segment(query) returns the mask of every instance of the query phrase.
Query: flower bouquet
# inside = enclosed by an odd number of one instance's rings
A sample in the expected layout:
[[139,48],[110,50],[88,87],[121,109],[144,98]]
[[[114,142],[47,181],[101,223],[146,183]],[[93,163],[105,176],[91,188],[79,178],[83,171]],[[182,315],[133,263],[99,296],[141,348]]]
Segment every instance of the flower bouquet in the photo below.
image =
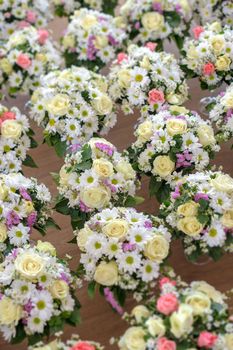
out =
[[198,77],[200,81],[202,89],[208,89],[212,90],[218,87],[224,82],[228,84],[232,83],[233,51],[232,47],[233,43],[233,31],[229,26],[222,27],[218,21],[203,27],[201,26],[193,27],[194,39],[187,38],[184,45],[183,51],[182,68],[188,77],[192,78],[194,77]]
[[15,32],[8,39],[1,47],[0,62],[0,88],[2,89],[7,88],[9,95],[14,97],[19,93],[32,93],[40,84],[40,77],[50,71],[58,68],[62,62],[59,51],[58,51],[54,42],[49,37],[49,31],[42,29],[38,29],[38,30],[31,26]]
[[62,330],[66,323],[76,326],[79,321],[79,304],[74,295],[76,287],[75,280],[70,271],[66,262],[56,257],[56,250],[49,242],[39,242],[35,247],[26,246],[23,248],[15,248],[7,255],[4,261],[1,265],[0,278],[0,329],[5,340],[14,344],[22,342],[26,337],[29,344],[32,345],[58,331]]
[[5,255],[14,247],[24,246],[30,239],[30,235],[32,228],[37,229],[44,236],[48,227],[60,228],[55,223],[51,217],[49,217],[50,212],[49,205],[51,198],[50,192],[44,184],[38,184],[36,179],[32,178],[26,178],[21,174],[11,173],[7,175],[1,174],[0,177],[0,198],[1,202],[0,221],[0,252]]
[[183,107],[177,106],[171,106],[170,108],[153,115],[149,115],[144,122],[140,123],[135,132],[137,139],[128,149],[128,154],[134,169],[141,175],[146,175],[150,177],[150,183],[149,187],[150,195],[156,195],[157,199],[162,202],[168,198],[170,193],[170,179],[179,173],[184,175],[195,170],[201,171],[209,166],[210,159],[214,157],[214,153],[220,149],[214,136],[214,132],[209,122],[202,119],[196,112],[192,112]]
[[130,39],[141,45],[149,41],[155,42],[158,44],[158,48],[163,49],[163,43],[165,39],[173,39],[176,43],[179,49],[181,49],[183,45],[184,37],[188,35],[190,26],[190,22],[192,18],[192,9],[187,0],[175,0],[171,1],[163,0],[155,1],[157,0],[127,0],[122,6],[120,10],[122,17],[125,17],[128,24],[128,33]]
[[3,173],[18,172],[22,170],[22,165],[24,165],[32,167],[36,167],[36,165],[32,158],[27,154],[28,149],[37,147],[37,142],[33,139],[34,131],[30,128],[28,118],[20,112],[20,111],[17,107],[13,107],[9,109],[0,103],[0,130],[1,134],[0,139],[0,172]]
[[86,8],[98,11],[109,14],[113,16],[114,16],[115,8],[117,4],[118,0],[110,0],[106,1],[102,0],[65,0],[67,1],[61,0],[52,0],[54,4],[55,10],[55,14],[59,16],[59,17],[66,16],[70,16],[76,9],[86,7]]
[[120,339],[118,345],[120,350],[174,350],[183,349],[187,350],[196,349],[228,350],[232,349],[233,335],[233,324],[230,318],[230,312],[228,306],[225,301],[226,297],[206,282],[200,281],[193,282],[189,285],[178,283],[168,278],[162,278],[160,281],[160,289],[159,293],[144,305],[139,305],[134,308],[130,315],[125,315],[125,318],[129,321],[131,325]]
[[64,55],[66,62],[66,66],[70,67],[72,65],[82,66],[94,71],[98,71],[108,64],[124,46],[124,42],[127,38],[123,23],[119,17],[115,18],[109,15],[96,11],[83,8],[79,10],[75,11],[69,23],[65,34],[62,40]]
[[148,43],[146,47],[139,47],[135,45],[131,45],[128,50],[128,54],[120,53],[117,60],[112,64],[109,76],[109,91],[112,99],[120,105],[124,114],[128,114],[133,113],[133,108],[140,108],[142,113],[154,112],[162,108],[166,103],[179,105],[186,101],[188,97],[188,87],[184,78],[184,74],[179,67],[177,61],[173,55],[163,52],[155,52],[155,47],[153,43]]
[[0,4],[0,26],[1,30],[0,35],[0,39],[5,39],[9,37],[13,33],[17,30],[21,28],[21,29],[31,25],[37,28],[44,28],[52,18],[50,9],[49,8],[49,0],[4,0]]
[[70,215],[73,228],[82,228],[86,220],[90,219],[90,215],[95,213],[103,209],[117,205],[120,206],[132,206],[137,204],[142,201],[142,197],[134,197],[136,190],[139,185],[136,174],[130,164],[128,159],[119,153],[113,145],[104,139],[98,138],[92,138],[89,142],[82,147],[73,151],[73,153],[67,155],[65,159],[65,163],[61,169],[59,175],[54,176],[58,185],[59,195],[56,202],[55,209],[59,212],[65,215]]
[[182,240],[185,254],[190,261],[195,261],[201,256],[206,255],[210,257],[215,261],[221,258],[225,252],[232,252],[233,234],[233,180],[230,176],[220,172],[210,172],[206,172],[193,174],[184,179],[180,179],[170,197],[160,208],[160,217],[162,217],[173,231],[173,237]]
[[48,145],[53,146],[58,156],[62,157],[69,146],[86,142],[92,137],[97,134],[103,135],[108,133],[109,129],[115,125],[116,121],[116,116],[112,100],[108,94],[108,86],[106,78],[84,68],[73,67],[60,71],[55,71],[50,73],[41,79],[41,87],[37,89],[33,95],[29,104],[30,108],[30,115],[38,124],[44,128],[44,139]]
[[83,278],[89,282],[88,290],[90,295],[93,295],[97,287],[114,309],[122,314],[122,306],[128,293],[132,292],[136,299],[142,299],[147,297],[150,291],[150,288],[154,286],[164,263],[169,253],[170,239],[171,236],[169,232],[164,226],[162,221],[155,217],[146,215],[131,208],[116,207],[112,209],[106,209],[90,218],[86,223],[83,229],[76,231],[77,243],[82,252],[80,260],[80,265],[78,269],[78,277]]

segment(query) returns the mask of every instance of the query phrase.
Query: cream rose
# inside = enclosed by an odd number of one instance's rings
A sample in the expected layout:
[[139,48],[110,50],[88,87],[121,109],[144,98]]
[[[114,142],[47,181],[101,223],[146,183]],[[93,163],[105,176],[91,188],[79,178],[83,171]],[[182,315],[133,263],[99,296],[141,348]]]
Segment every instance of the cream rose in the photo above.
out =
[[35,210],[34,207],[34,206],[32,201],[24,200],[23,199],[22,204],[24,209],[27,215],[28,214],[29,214]]
[[225,54],[225,55],[219,57],[216,62],[215,65],[216,69],[219,71],[228,71],[230,68],[231,62],[232,62],[228,55]]
[[116,170],[122,174],[125,180],[135,179],[136,177],[136,173],[129,162],[125,160],[120,160],[118,163],[117,161]]
[[64,164],[61,168],[59,174],[59,181],[60,185],[65,186],[68,184],[69,174],[66,170],[67,166]]
[[164,19],[163,15],[162,15],[157,12],[149,12],[145,14],[142,17],[141,21],[144,28],[150,32],[155,31],[160,31],[164,26]]
[[48,344],[44,346],[38,347],[36,347],[36,350],[59,350],[58,344],[57,340],[55,340],[53,341]]
[[195,46],[190,46],[187,51],[187,58],[190,60],[194,60],[198,58],[198,52]]
[[94,82],[93,82],[98,89],[103,93],[106,93],[108,89],[108,85],[106,80],[102,77],[99,77],[99,76],[95,78]]
[[205,124],[201,124],[197,130],[197,134],[198,134],[199,141],[204,147],[215,144],[216,142],[213,129],[211,126]]
[[15,261],[15,268],[18,273],[23,277],[29,280],[34,280],[38,278],[42,273],[44,270],[46,262],[40,255],[34,253],[28,252],[18,256]]
[[88,31],[91,27],[92,28],[98,21],[96,17],[96,16],[89,14],[87,15],[83,18],[81,19],[80,24],[82,28]]
[[220,32],[222,30],[222,26],[220,22],[216,21],[209,25],[210,30],[217,32]]
[[54,281],[50,289],[50,291],[54,299],[58,299],[60,300],[64,299],[68,296],[69,292],[69,287],[67,283],[65,281],[61,280],[58,280]]
[[186,217],[179,220],[178,219],[177,229],[181,231],[189,236],[195,236],[201,233],[203,229],[203,225],[198,221],[196,217]]
[[3,243],[7,238],[7,228],[5,224],[4,223],[0,223],[0,243]]
[[196,282],[192,282],[192,289],[204,293],[211,299],[215,302],[220,304],[223,303],[223,295],[212,286],[206,282],[204,281],[194,281]]
[[0,61],[0,68],[5,74],[10,75],[13,69],[11,64],[10,61],[6,58],[2,58]]
[[7,197],[8,193],[8,189],[2,182],[2,185],[0,181],[0,199],[3,200]]
[[118,84],[119,82],[120,87],[124,88],[128,88],[130,86],[131,76],[130,70],[126,69],[124,69],[120,70],[117,74],[118,80]]
[[113,238],[121,239],[125,238],[126,235],[129,229],[129,226],[126,220],[120,219],[113,219],[103,227],[103,233],[107,236]]
[[60,116],[65,115],[68,111],[70,107],[70,100],[68,95],[62,94],[57,94],[57,95],[48,101],[46,107],[48,112],[54,115],[58,115]]
[[17,139],[21,136],[22,130],[22,125],[16,121],[14,120],[6,120],[2,123],[1,128],[1,133],[3,137],[8,138]]
[[134,307],[131,313],[132,316],[135,317],[136,320],[139,324],[143,319],[143,318],[145,319],[149,317],[150,316],[150,312],[148,308],[143,305],[136,305],[138,306]]
[[113,108],[113,104],[111,99],[105,94],[101,94],[100,96],[96,98],[92,101],[92,105],[96,111],[99,115],[105,115],[111,113]]
[[169,244],[165,237],[159,234],[155,234],[153,238],[150,240],[148,242],[145,247],[144,251],[144,255],[149,259],[158,263],[162,262],[168,255],[169,251]]
[[146,321],[146,325],[150,334],[154,337],[161,337],[165,334],[166,330],[166,328],[162,319],[163,318],[157,317],[151,317]]
[[214,36],[211,40],[211,45],[215,54],[217,55],[221,55],[219,54],[223,53],[225,46],[225,41],[223,36],[221,35],[218,35]]
[[80,193],[80,198],[83,203],[88,207],[94,209],[99,209],[105,207],[109,202],[111,198],[111,194],[110,190],[106,187],[102,186],[95,186],[97,187],[86,188],[82,189]]
[[214,188],[218,191],[223,192],[230,194],[233,192],[233,179],[227,174],[218,174],[215,178],[211,180],[211,183]]
[[98,49],[100,50],[101,49],[107,46],[108,44],[108,38],[104,35],[97,35],[95,38],[94,42],[94,46]]
[[222,217],[221,220],[222,223],[225,227],[230,229],[233,228],[233,208],[232,208],[228,210],[227,210],[224,212]]
[[93,162],[93,168],[95,171],[100,177],[104,177],[104,178],[112,176],[114,172],[112,163],[107,160],[103,158],[99,158],[101,159],[95,159]]
[[78,246],[81,251],[85,251],[85,246],[90,236],[93,235],[93,231],[88,228],[90,227],[86,226],[84,228],[78,231],[77,238],[77,242]]
[[174,118],[172,118],[167,121],[166,126],[168,133],[171,136],[182,134],[186,133],[187,131],[187,122],[185,120]]
[[175,163],[171,160],[169,156],[160,156],[156,157],[153,163],[153,168],[152,172],[154,175],[158,175],[162,178],[164,178],[170,175],[175,169]]
[[192,331],[193,319],[193,310],[190,306],[183,304],[182,303],[179,307],[178,311],[174,312],[171,316],[170,319],[171,329],[171,333],[177,338],[181,338],[184,334],[188,334]]
[[229,91],[224,95],[224,97],[222,99],[222,103],[223,103],[225,107],[229,108],[233,108],[233,90]]
[[233,333],[230,333],[225,335],[225,340],[227,348],[226,350],[233,350]]
[[199,204],[193,201],[190,201],[186,203],[181,205],[177,208],[177,214],[186,217],[192,216],[196,216],[198,212]]
[[56,248],[49,242],[42,242],[40,239],[37,243],[37,247],[36,245],[37,250],[41,252],[50,254],[52,256],[56,256]]
[[14,303],[12,299],[9,298],[4,296],[0,301],[0,325],[6,326],[10,326],[12,324],[17,325],[19,321],[22,316],[22,311],[23,311],[21,306]]
[[148,56],[145,55],[140,63],[140,67],[141,67],[149,71],[151,68],[151,64],[149,59]]
[[206,294],[199,292],[194,292],[192,293],[186,297],[185,302],[187,305],[191,306],[193,310],[193,314],[196,316],[202,316],[207,313],[210,309],[211,307],[211,303],[210,299]]
[[184,101],[184,96],[181,94],[169,93],[166,97],[167,102],[171,104],[178,105],[182,104]]
[[40,53],[37,53],[35,58],[37,58],[35,59],[41,62],[44,64],[48,61],[48,57],[44,54]]
[[153,134],[153,125],[151,121],[146,121],[142,123],[141,123],[138,128],[137,127],[136,133],[138,136],[140,141],[144,142],[149,141],[151,137]]
[[62,43],[65,49],[71,48],[75,47],[75,38],[74,36],[69,34],[70,35],[65,35],[62,41]]
[[111,286],[117,284],[118,280],[118,269],[117,265],[114,261],[106,262],[102,261],[97,267],[94,276],[94,280],[98,283],[105,286]]
[[144,339],[144,338],[146,334],[143,328],[141,327],[130,327],[125,333],[118,343],[120,349],[125,350],[146,350],[146,343]]
[[189,110],[184,107],[180,106],[179,106],[174,105],[170,106],[169,110],[172,112],[176,113],[183,114],[189,113]]

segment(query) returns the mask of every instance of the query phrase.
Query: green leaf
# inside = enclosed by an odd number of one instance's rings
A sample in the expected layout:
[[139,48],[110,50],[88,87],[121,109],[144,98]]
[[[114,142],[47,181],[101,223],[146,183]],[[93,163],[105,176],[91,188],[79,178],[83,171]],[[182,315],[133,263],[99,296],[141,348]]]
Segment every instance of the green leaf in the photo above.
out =
[[23,161],[23,165],[26,166],[34,168],[38,168],[38,167],[30,155],[27,155],[25,160]]
[[120,305],[120,306],[124,306],[124,305],[126,298],[126,294],[125,290],[124,290],[119,287],[115,287],[113,291],[115,296],[117,300]]
[[50,174],[52,177],[56,185],[59,185],[59,181],[60,177],[58,173],[50,172]]
[[85,161],[77,164],[75,167],[76,170],[84,171],[85,170],[89,170],[92,166],[92,162],[90,159],[89,161]]
[[202,224],[204,225],[205,224],[209,221],[209,217],[207,215],[203,214],[198,214],[197,217],[198,221]]
[[61,158],[64,157],[65,154],[67,149],[67,145],[65,141],[60,141],[59,139],[59,141],[55,143],[54,147],[57,155]]
[[124,205],[127,207],[133,207],[140,204],[144,202],[144,198],[142,197],[137,196],[133,197],[134,196],[128,196],[125,201]]
[[69,207],[68,206],[68,199],[64,198],[63,198],[58,202],[57,202],[54,208],[56,211],[64,215],[69,215],[70,211]]
[[77,238],[75,237],[73,238],[69,241],[67,243],[77,244]]
[[42,341],[43,337],[43,334],[40,334],[36,333],[34,334],[29,336],[28,339],[28,343],[31,347],[32,346],[36,344],[41,341]]
[[18,344],[22,342],[26,337],[26,334],[24,330],[24,326],[21,322],[17,325],[16,330],[16,334],[14,338],[12,338],[11,343],[12,344]]
[[80,311],[78,306],[76,305],[73,311],[70,316],[67,320],[68,323],[74,326],[77,326],[80,322],[81,318],[80,317]]
[[209,254],[211,258],[215,261],[217,261],[223,256],[223,252],[221,247],[214,247],[210,249]]
[[165,16],[166,20],[171,27],[174,28],[178,27],[180,25],[181,19],[180,15],[176,12],[171,11],[167,11],[166,13],[165,11]]
[[96,287],[97,285],[95,281],[93,281],[89,283],[88,286],[87,293],[88,291],[88,296],[91,298],[93,298],[95,294]]
[[164,183],[163,184],[159,189],[156,194],[156,197],[160,204],[161,203],[162,203],[168,200],[169,199],[171,190],[169,185]]
[[87,144],[83,146],[82,149],[82,161],[86,161],[92,158],[92,151],[90,145]]
[[57,230],[61,230],[60,226],[57,224],[56,223],[53,219],[54,218],[49,217],[46,222],[46,228],[56,228]]
[[35,149],[33,148],[37,148],[38,144],[36,140],[34,138],[30,137],[30,148]]
[[161,187],[162,185],[162,181],[158,181],[156,177],[151,177],[149,185],[149,193],[151,197],[157,194],[157,193]]

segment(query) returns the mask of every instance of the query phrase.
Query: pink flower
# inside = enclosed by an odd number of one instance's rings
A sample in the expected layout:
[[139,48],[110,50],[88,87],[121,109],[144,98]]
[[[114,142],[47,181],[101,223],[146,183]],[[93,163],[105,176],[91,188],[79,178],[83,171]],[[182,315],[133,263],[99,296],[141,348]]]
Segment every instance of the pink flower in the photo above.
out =
[[171,284],[172,286],[176,286],[176,281],[174,281],[167,277],[163,277],[159,282],[160,289],[162,289],[163,285],[166,284]]
[[31,10],[29,10],[28,12],[27,10],[26,19],[29,23],[35,23],[36,21],[37,16],[35,12]]
[[44,45],[49,36],[49,32],[47,30],[43,29],[39,29],[38,32],[39,37],[38,40],[41,45]]
[[197,26],[193,28],[193,31],[195,39],[198,39],[200,35],[204,30],[205,29],[201,26]]
[[2,114],[0,117],[0,127],[1,127],[3,122],[7,120],[12,120],[16,119],[16,117],[15,113],[8,111],[7,111],[3,113]]
[[122,52],[118,54],[117,59],[119,65],[123,60],[127,60],[128,58],[127,54],[126,54]]
[[96,348],[92,345],[90,343],[83,341],[81,341],[79,342],[69,349],[72,350],[96,350]]
[[19,54],[19,55],[16,62],[18,65],[19,66],[24,69],[28,69],[31,65],[32,63],[30,59],[27,54],[24,54],[23,53]]
[[24,21],[20,21],[17,26],[19,29],[23,29],[30,26],[30,24],[28,22]]
[[209,62],[207,63],[203,66],[203,74],[206,75],[210,75],[214,73],[215,69],[215,67],[213,63]]
[[156,89],[152,89],[149,93],[149,103],[152,104],[159,103],[157,102],[163,103],[165,101],[164,94],[162,91]]
[[170,293],[166,293],[168,294],[163,295],[157,300],[157,304],[156,306],[158,311],[163,314],[166,315],[168,315],[177,310],[178,306],[178,302],[177,298],[174,294]]
[[201,332],[198,338],[198,342],[197,343],[199,347],[203,347],[207,349],[212,349],[215,344],[218,337],[214,334],[207,331],[202,331],[204,332]]
[[145,48],[146,47],[152,51],[152,52],[155,51],[156,47],[157,47],[157,43],[149,42],[145,44]]
[[173,341],[166,339],[168,338],[163,337],[159,339],[157,345],[157,349],[160,350],[176,350],[176,343]]

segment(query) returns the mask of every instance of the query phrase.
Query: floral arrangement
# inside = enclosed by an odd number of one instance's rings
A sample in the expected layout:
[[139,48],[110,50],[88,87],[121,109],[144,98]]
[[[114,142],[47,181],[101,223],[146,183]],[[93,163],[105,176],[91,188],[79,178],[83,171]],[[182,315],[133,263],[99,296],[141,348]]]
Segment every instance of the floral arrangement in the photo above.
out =
[[52,18],[51,13],[49,7],[49,1],[45,0],[3,0],[0,4],[0,28],[1,30],[0,35],[0,39],[6,39],[18,29],[22,28],[21,29],[31,25],[37,28],[44,28]]
[[84,68],[80,68],[73,66],[73,67],[60,71],[51,72],[46,76],[41,79],[41,87],[36,90],[32,97],[30,104],[30,115],[38,124],[44,128],[44,138],[48,145],[53,146],[59,156],[63,156],[70,145],[81,144],[87,141],[96,134],[105,135],[116,124],[116,115],[114,109],[113,102],[108,93],[108,84],[106,78]]
[[46,345],[42,342],[35,345],[36,346],[29,347],[29,350],[80,350],[104,350],[105,348],[98,343],[97,342],[89,341],[84,341],[80,339],[79,335],[72,335],[71,339],[70,339],[66,342],[61,341],[60,339],[56,339],[48,344]]
[[116,54],[121,51],[124,45],[124,42],[127,38],[124,28],[124,25],[120,18],[115,18],[111,16],[97,11],[81,8],[79,11],[75,11],[67,28],[66,33],[62,40],[62,44],[67,67],[73,65],[82,66],[92,70],[98,71],[115,58]]
[[184,37],[189,33],[190,22],[192,18],[192,9],[187,0],[176,0],[172,1],[162,0],[157,1],[153,0],[127,0],[123,5],[120,10],[121,15],[126,18],[128,25],[129,38],[139,44],[143,44],[149,41],[156,42],[159,48],[163,49],[163,41],[166,39],[173,39],[180,49],[183,45]]
[[98,11],[109,14],[113,16],[114,15],[114,11],[118,1],[114,0],[107,1],[101,0],[65,0],[67,1],[61,0],[53,0],[56,15],[60,16],[60,17],[64,16],[68,16],[72,14],[76,9],[86,7],[86,8]]
[[162,221],[155,217],[145,215],[131,208],[116,207],[112,209],[106,209],[90,218],[86,223],[83,229],[75,232],[77,239],[77,244],[82,252],[80,260],[79,275],[89,282],[89,291],[95,291],[98,285],[101,293],[104,294],[108,302],[120,313],[122,312],[121,306],[123,305],[127,292],[133,292],[136,299],[141,299],[147,296],[150,288],[155,283],[163,264],[169,253],[170,237],[170,233],[164,226]]
[[134,197],[136,190],[139,185],[136,174],[129,162],[128,158],[120,154],[112,144],[104,139],[98,138],[92,138],[87,144],[67,155],[65,159],[65,163],[62,167],[58,176],[55,177],[58,184],[59,196],[55,208],[60,213],[71,216],[72,226],[75,228],[82,228],[86,220],[90,218],[90,215],[105,208],[111,207],[117,205],[131,206],[136,204],[141,201],[141,197]]
[[0,251],[4,254],[8,253],[13,247],[19,247],[24,245],[29,242],[32,228],[37,229],[41,234],[45,235],[47,227],[54,227],[58,228],[53,219],[49,217],[49,204],[51,200],[50,192],[44,184],[38,184],[36,179],[32,178],[27,178],[19,173],[11,173],[7,175],[1,174],[0,177],[0,198],[1,202],[0,225]]
[[5,340],[14,344],[22,342],[27,337],[28,343],[32,345],[43,339],[44,336],[48,336],[62,329],[66,323],[76,326],[79,320],[79,304],[74,295],[75,289],[75,280],[70,271],[65,261],[61,260],[56,257],[56,250],[51,243],[39,241],[35,247],[26,246],[23,248],[15,248],[7,255],[4,261],[1,265],[0,278],[0,290],[1,294],[0,305],[0,329]]
[[36,165],[32,159],[27,153],[28,150],[37,146],[36,142],[33,138],[34,133],[32,129],[30,129],[28,118],[20,112],[20,111],[17,107],[13,107],[9,109],[0,103],[0,130],[1,134],[0,141],[0,172],[3,173],[17,172],[22,170],[22,165],[27,165],[32,167],[36,167]]
[[210,256],[213,260],[217,260],[222,256],[224,252],[232,252],[233,234],[233,199],[232,195],[233,191],[233,179],[228,175],[221,172],[217,172],[207,171],[209,172],[198,173],[190,175],[186,178],[176,182],[176,186],[169,199],[160,206],[160,215],[167,223],[173,231],[173,237],[182,239],[184,247],[184,251],[188,259],[195,262],[200,256],[205,255]]
[[32,93],[40,84],[40,79],[41,75],[45,74],[52,70],[56,69],[60,66],[62,62],[59,51],[56,48],[55,44],[49,37],[49,31],[42,29],[38,29],[38,30],[31,26],[14,32],[4,44],[1,48],[0,63],[0,89],[7,88],[10,96],[17,96],[18,93]]
[[128,50],[128,54],[120,53],[118,58],[111,67],[109,78],[109,91],[112,99],[120,105],[125,114],[133,113],[133,109],[137,107],[140,108],[142,113],[154,112],[162,107],[166,104],[174,104],[179,105],[186,101],[188,97],[188,87],[184,78],[184,75],[179,66],[174,56],[164,52],[159,53],[154,51],[155,47],[153,43],[148,43],[146,47],[139,47],[135,45],[131,45]]
[[220,149],[216,141],[212,127],[208,121],[204,121],[196,112],[191,112],[184,107],[176,106],[171,106],[170,108],[153,115],[149,115],[144,122],[140,123],[136,129],[135,134],[137,140],[128,148],[128,152],[133,168],[140,174],[144,174],[150,177],[150,195],[156,195],[159,201],[162,202],[169,196],[170,190],[170,179],[178,173],[186,174],[195,170],[200,171],[208,167],[210,159],[214,157],[214,153]]
[[202,89],[210,89],[212,90],[220,85],[224,82],[230,84],[232,80],[233,46],[233,31],[229,26],[222,27],[219,21],[202,27],[202,26],[193,27],[194,39],[187,38],[184,45],[183,52],[184,57],[182,60],[182,67],[188,77],[199,77]]
[[221,92],[217,97],[211,98],[211,102],[205,107],[209,112],[209,117],[212,123],[216,124],[217,130],[216,138],[220,141],[227,141],[233,137],[233,84],[231,84],[226,90],[225,92]]
[[147,302],[146,305],[138,305],[132,310],[131,314],[124,317],[132,324],[120,339],[118,344],[120,350],[149,350],[153,349],[157,350],[200,349],[231,349],[233,337],[233,325],[228,307],[225,301],[226,297],[209,284],[203,281],[194,281],[190,285],[182,284],[168,278],[162,278],[160,281],[160,290],[157,295]]

